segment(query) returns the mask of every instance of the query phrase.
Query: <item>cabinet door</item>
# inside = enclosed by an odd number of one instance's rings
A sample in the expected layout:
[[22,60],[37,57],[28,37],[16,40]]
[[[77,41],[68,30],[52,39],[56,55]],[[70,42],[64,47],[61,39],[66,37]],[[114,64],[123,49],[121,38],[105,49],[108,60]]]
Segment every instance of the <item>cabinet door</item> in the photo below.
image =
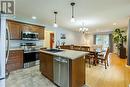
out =
[[47,67],[46,60],[45,56],[47,56],[42,53],[39,53],[40,61],[40,69],[41,73],[46,75],[47,71],[46,69]]
[[53,56],[51,55],[47,55],[47,60],[46,58],[47,65],[46,69],[47,67],[47,77],[51,80],[53,81]]
[[43,40],[44,38],[44,27],[38,26],[33,26],[33,31],[37,33],[38,33],[38,38],[39,40]]
[[20,40],[21,38],[21,34],[22,24],[14,21],[7,21],[10,33],[10,39],[15,40]]
[[33,32],[32,27],[33,29],[33,26],[28,24],[23,24],[22,28],[22,32]]
[[43,27],[39,27],[37,31],[38,31],[39,35],[39,40],[44,40],[44,28]]
[[46,54],[42,53],[40,53],[39,57],[40,55],[40,69],[41,73],[47,77],[49,79],[53,81],[53,56],[51,55]]
[[19,50],[14,50],[16,51],[10,51],[9,56],[9,58],[7,64],[7,70],[9,71],[13,71],[19,69],[21,69],[23,66],[23,51]]

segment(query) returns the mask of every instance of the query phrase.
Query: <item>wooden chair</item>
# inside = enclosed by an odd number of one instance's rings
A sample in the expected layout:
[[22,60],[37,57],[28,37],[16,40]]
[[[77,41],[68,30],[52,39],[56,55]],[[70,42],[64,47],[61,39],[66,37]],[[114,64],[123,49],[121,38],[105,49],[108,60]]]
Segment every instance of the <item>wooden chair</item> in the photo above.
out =
[[80,51],[81,47],[82,46],[78,46],[74,45],[73,47],[73,51],[74,50]]
[[90,47],[88,46],[81,46],[80,49],[81,51],[85,51],[86,52],[90,51]]
[[68,49],[68,51],[71,47],[71,45],[63,45],[59,47],[62,49]]
[[[88,59],[89,67],[91,67],[91,60],[93,59],[91,55],[89,54],[85,56],[85,61],[87,62]],[[90,51],[90,47],[88,46],[81,46],[80,51],[89,52]]]
[[107,69],[108,64],[108,60],[109,50],[109,46],[106,51],[104,56],[98,56],[98,61],[100,61],[104,63],[105,65],[105,69]]

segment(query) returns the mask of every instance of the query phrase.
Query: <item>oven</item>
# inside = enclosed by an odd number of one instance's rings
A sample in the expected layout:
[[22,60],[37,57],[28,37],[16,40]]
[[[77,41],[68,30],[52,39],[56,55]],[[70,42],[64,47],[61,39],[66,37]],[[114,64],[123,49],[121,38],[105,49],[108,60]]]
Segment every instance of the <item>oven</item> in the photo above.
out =
[[39,64],[39,51],[40,47],[39,49],[36,45],[36,43],[21,43],[20,47],[21,46],[22,49],[23,47],[24,51],[24,59],[23,57],[24,66],[22,67],[26,68],[34,66]]
[[39,61],[39,52],[37,51],[32,51],[28,52],[24,52],[24,68],[26,68],[34,66],[38,64],[37,62]]

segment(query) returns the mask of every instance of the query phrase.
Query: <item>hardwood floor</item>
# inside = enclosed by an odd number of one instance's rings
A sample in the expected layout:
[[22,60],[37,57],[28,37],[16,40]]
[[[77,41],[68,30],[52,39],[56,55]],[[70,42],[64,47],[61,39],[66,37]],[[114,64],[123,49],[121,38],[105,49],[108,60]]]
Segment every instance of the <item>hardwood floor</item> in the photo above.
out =
[[110,54],[109,57],[109,66],[106,70],[104,67],[104,66],[99,64],[98,66],[93,66],[90,68],[89,68],[87,63],[86,65],[86,84],[90,86],[88,87],[128,87],[128,86],[130,83],[130,68],[126,67],[126,59],[121,59],[115,54]]

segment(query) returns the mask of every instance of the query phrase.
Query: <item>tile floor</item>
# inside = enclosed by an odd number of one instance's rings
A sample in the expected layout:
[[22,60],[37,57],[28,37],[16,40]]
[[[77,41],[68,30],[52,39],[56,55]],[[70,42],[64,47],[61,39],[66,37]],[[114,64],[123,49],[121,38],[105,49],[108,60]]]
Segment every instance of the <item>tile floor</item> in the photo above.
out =
[[[58,87],[56,86],[50,81],[42,75],[41,74],[39,71],[39,66],[34,66],[34,67],[23,69],[22,69],[15,71],[11,72],[8,78],[7,80],[6,78],[6,87]],[[87,87],[85,84],[83,87]]]
[[9,77],[6,81],[6,87],[58,87],[56,86],[46,78],[42,75],[41,74],[39,71],[39,66],[34,66],[34,67],[23,69],[12,72],[11,72]]

